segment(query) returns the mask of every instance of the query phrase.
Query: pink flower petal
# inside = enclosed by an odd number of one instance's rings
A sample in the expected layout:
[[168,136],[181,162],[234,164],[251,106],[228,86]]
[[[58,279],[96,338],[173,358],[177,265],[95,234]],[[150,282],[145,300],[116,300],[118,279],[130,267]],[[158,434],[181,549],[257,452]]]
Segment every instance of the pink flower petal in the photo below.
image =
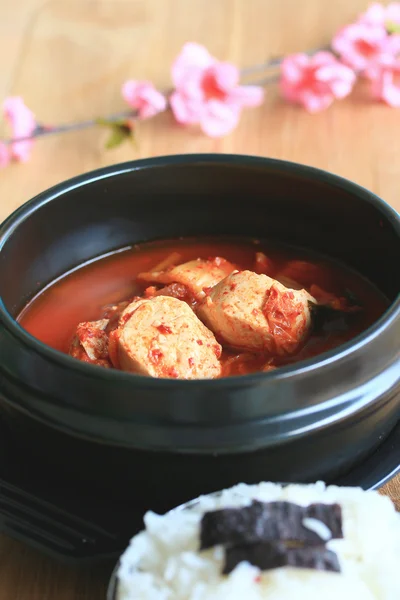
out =
[[155,89],[152,83],[147,81],[142,81],[128,80],[122,85],[121,92],[124,99],[130,106],[138,111],[139,117],[143,119],[151,117],[160,112],[164,111],[167,106],[167,102],[165,96]]
[[352,92],[355,80],[351,81],[342,79],[344,80],[340,80],[332,81],[330,85],[330,88],[335,99],[342,99],[348,96]]
[[376,25],[380,25],[384,24],[386,17],[386,9],[382,4],[378,3],[374,3],[369,6],[366,12],[361,15],[358,20],[359,23],[362,23]]
[[203,132],[210,137],[216,138],[225,136],[233,130],[238,125],[240,114],[240,109],[235,105],[230,105],[216,100],[212,100],[207,103],[207,110],[200,122],[200,125]]
[[185,125],[195,124],[199,123],[204,111],[204,104],[187,97],[178,91],[174,91],[170,97],[170,105],[174,116],[178,123]]
[[334,99],[332,95],[328,94],[315,94],[308,90],[305,90],[301,96],[301,102],[307,111],[312,114],[320,112],[324,110],[329,107],[332,103]]
[[25,141],[23,142],[13,143],[11,146],[11,154],[14,159],[20,162],[24,163],[28,161],[30,157],[31,149],[32,151],[33,141]]
[[400,58],[398,59],[388,56],[383,56],[368,72],[368,76],[370,77],[372,84],[372,92],[373,96],[385,102],[390,106],[397,108],[400,107]]
[[368,66],[364,73],[365,76],[372,80],[379,79],[383,72],[387,71],[391,71],[396,68],[396,60],[394,56],[388,55],[386,54],[379,57]]
[[315,68],[323,66],[336,65],[337,63],[336,57],[332,53],[328,51],[320,51],[315,54],[309,58],[309,65]]
[[9,97],[4,100],[3,105],[4,116],[12,128],[13,137],[25,137],[30,135],[36,129],[36,121],[33,113],[24,103],[22,97]]
[[236,66],[230,63],[224,62],[219,62],[210,67],[209,70],[210,74],[215,78],[215,81],[218,87],[221,91],[228,92],[238,85],[240,75],[239,70]]
[[353,70],[339,63],[335,63],[337,64],[325,66],[318,68],[315,72],[315,77],[318,81],[325,82],[329,82],[338,79],[354,82],[356,76]]
[[196,101],[204,101],[204,93],[202,84],[203,78],[203,72],[198,70],[193,70],[187,74],[185,81],[181,83],[181,85],[176,88],[182,93]]
[[400,2],[393,2],[385,6],[379,3],[374,3],[370,5],[366,12],[361,15],[357,22],[372,25],[378,25],[385,26],[389,23],[396,23],[400,24]]
[[[22,97],[9,97],[4,100],[3,107],[4,115],[11,128],[13,138],[22,138],[29,137],[36,128],[37,124],[33,113],[24,103]],[[33,142],[29,140],[11,144],[11,156],[17,160],[25,163],[29,158]]]
[[369,25],[357,22],[342,28],[332,40],[332,47],[337,54],[341,57],[344,62],[357,71],[362,71],[367,68],[371,61],[375,60],[378,56],[387,51],[388,40],[388,36],[384,27],[380,25]]
[[388,36],[387,44],[385,49],[387,53],[392,55],[395,56],[400,53],[400,35],[396,34]]
[[252,86],[239,86],[234,89],[229,95],[230,101],[237,104],[241,107],[255,107],[259,106],[263,103],[265,95],[264,88],[257,86]]
[[152,87],[141,91],[141,105],[139,109],[140,118],[144,119],[149,118],[167,109],[167,101],[164,95]]
[[386,84],[383,88],[381,95],[382,100],[386,103],[393,108],[400,108],[400,87],[393,84]]
[[9,164],[10,160],[10,156],[8,147],[4,143],[0,142],[0,168],[3,168]]
[[189,74],[194,71],[196,72],[200,72],[211,66],[215,61],[204,46],[193,42],[189,42],[184,45],[180,53],[172,64],[171,71],[172,80],[176,88],[180,87],[185,81]]
[[386,25],[388,22],[391,23],[400,24],[400,2],[391,2],[386,8]]
[[293,86],[289,81],[285,79],[281,79],[279,83],[279,87],[281,95],[287,101],[291,103],[299,103],[299,92],[297,87]]
[[295,82],[301,79],[303,74],[304,68],[308,66],[309,62],[309,57],[305,54],[295,54],[287,57],[282,61],[281,66],[281,73],[284,81],[291,81]]
[[138,86],[139,86],[139,82],[133,80],[129,80],[124,82],[121,88],[121,93],[124,99],[128,104],[134,108],[136,108],[135,103],[136,103]]

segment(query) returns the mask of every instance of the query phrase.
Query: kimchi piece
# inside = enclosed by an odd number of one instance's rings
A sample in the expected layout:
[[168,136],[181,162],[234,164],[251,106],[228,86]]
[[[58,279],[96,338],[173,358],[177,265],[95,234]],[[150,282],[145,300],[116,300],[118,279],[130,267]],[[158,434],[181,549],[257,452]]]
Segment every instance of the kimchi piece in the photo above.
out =
[[204,298],[208,289],[214,286],[228,275],[235,270],[234,265],[225,259],[220,257],[215,257],[207,260],[201,259],[194,260],[174,266],[170,266],[163,270],[140,273],[136,279],[140,282],[146,282],[154,284],[179,284],[185,287],[188,294],[198,301]]
[[318,285],[314,284],[310,288],[310,293],[316,298],[318,305],[330,307],[332,310],[350,313],[362,311],[362,306],[356,298],[351,298],[344,296],[338,296],[327,291],[321,288]]
[[216,335],[218,339],[232,347],[249,351],[258,351],[281,355],[294,353],[308,334],[311,324],[311,316],[309,303],[315,303],[315,299],[305,290],[297,290],[289,289],[277,281],[265,275],[246,270],[232,273],[209,291],[208,295],[198,307],[198,315],[203,321]]
[[152,298],[158,296],[167,296],[176,298],[185,302],[192,308],[194,309],[197,303],[197,299],[193,296],[189,289],[185,285],[178,283],[173,283],[159,289],[155,286],[150,286],[144,290],[144,294],[146,298]]
[[118,328],[112,335],[113,339],[117,346],[117,357],[113,354],[113,363],[117,361],[122,370],[154,377],[189,379],[214,378],[221,375],[220,357],[222,350],[214,336],[200,320],[186,303],[175,298],[166,296],[158,296],[153,298],[137,300],[129,305],[121,316]]
[[85,322],[80,323],[77,327],[75,335],[70,345],[69,354],[74,357],[82,361],[106,367],[111,367],[108,357],[108,335],[105,330],[109,322],[109,319],[102,319],[97,321]]
[[277,279],[286,285],[286,282],[293,282],[293,287],[309,287],[317,282],[325,287],[329,288],[332,284],[332,274],[321,265],[312,262],[301,260],[291,260],[286,263],[284,267],[276,276]]

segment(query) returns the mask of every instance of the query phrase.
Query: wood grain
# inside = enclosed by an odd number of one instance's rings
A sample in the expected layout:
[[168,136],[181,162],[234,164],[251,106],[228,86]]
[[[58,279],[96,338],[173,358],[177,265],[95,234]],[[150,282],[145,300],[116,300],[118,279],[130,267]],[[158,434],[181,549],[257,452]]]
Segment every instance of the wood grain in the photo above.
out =
[[[0,95],[21,94],[43,123],[50,124],[97,116],[124,108],[119,92],[120,84],[128,77],[153,79],[160,87],[168,86],[170,63],[184,42],[190,40],[201,42],[222,59],[230,59],[243,66],[259,63],[270,56],[322,46],[328,42],[335,30],[367,7],[369,0],[336,0],[331,3],[312,0],[215,0],[211,3],[202,0],[61,0],[52,2],[40,0],[0,0]],[[108,152],[103,149],[106,132],[97,129],[41,140],[36,144],[31,161],[25,165],[14,165],[0,173],[0,221],[21,204],[39,192],[60,181],[88,170],[138,157],[191,152],[232,152],[283,158],[323,168],[348,178],[374,191],[399,211],[400,113],[385,106],[371,102],[360,85],[354,95],[321,114],[312,116],[280,101],[275,87],[271,86],[263,107],[245,112],[237,130],[223,140],[208,140],[196,130],[184,130],[174,125],[169,115],[162,115],[139,126],[139,150],[126,146]],[[97,600],[103,598],[110,568],[78,569],[57,564],[24,546],[3,536],[0,540],[0,600]],[[383,488],[400,507],[400,477]]]

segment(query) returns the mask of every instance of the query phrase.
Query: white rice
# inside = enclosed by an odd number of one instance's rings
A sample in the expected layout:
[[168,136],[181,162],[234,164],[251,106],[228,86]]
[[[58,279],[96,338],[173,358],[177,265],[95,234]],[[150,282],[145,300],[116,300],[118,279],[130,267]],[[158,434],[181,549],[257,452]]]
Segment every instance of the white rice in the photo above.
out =
[[[118,600],[353,600],[400,600],[400,519],[390,499],[375,492],[366,492],[359,488],[344,488],[318,483],[309,485],[281,485],[270,483],[255,485],[240,484],[215,495],[204,496],[183,508],[177,508],[163,516],[150,512],[145,515],[145,530],[134,537],[121,559],[118,571]],[[327,541],[326,546],[337,554],[342,573],[331,573],[287,567],[263,572],[246,562],[241,563],[227,576],[221,575],[225,550],[220,546],[199,553],[200,518],[204,512],[220,508],[243,506],[250,503],[252,499],[267,501],[285,500],[304,506],[315,502],[338,503],[342,507],[344,539]],[[319,525],[310,523],[310,527]]]

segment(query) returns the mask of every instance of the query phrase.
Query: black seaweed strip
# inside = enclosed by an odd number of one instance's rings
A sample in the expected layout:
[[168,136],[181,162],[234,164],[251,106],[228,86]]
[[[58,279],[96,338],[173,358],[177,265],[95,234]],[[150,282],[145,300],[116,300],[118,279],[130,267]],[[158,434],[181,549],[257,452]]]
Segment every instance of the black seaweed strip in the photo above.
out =
[[337,505],[313,504],[307,507],[303,507],[287,502],[277,502],[265,503],[254,501],[251,505],[236,509],[224,509],[205,513],[202,518],[200,532],[200,549],[203,550],[218,545],[227,546],[260,542],[286,540],[306,542],[309,544],[320,545],[324,540],[313,531],[304,526],[302,522],[304,518],[314,518],[325,524],[330,530],[333,538],[343,538],[341,506]]
[[246,561],[263,571],[274,569],[287,566],[299,568],[330,572],[340,572],[340,565],[336,554],[323,546],[311,546],[299,548],[289,548],[282,542],[263,542],[249,545],[232,546],[226,549],[225,554],[225,561],[223,570],[223,574],[229,574],[241,562]]

